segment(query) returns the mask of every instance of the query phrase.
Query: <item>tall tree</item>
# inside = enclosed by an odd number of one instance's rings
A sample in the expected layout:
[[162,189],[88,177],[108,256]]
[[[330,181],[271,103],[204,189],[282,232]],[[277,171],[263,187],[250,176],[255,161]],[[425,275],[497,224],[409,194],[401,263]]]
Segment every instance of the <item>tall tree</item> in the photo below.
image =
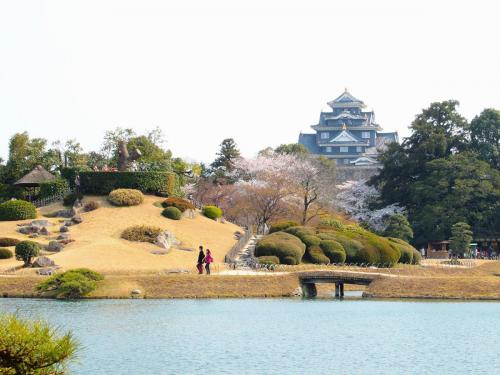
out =
[[477,153],[479,158],[489,163],[493,167],[500,170],[500,111],[493,109],[486,109],[473,119],[470,124],[470,144],[469,148],[473,151]]
[[236,160],[240,157],[240,153],[235,142],[233,138],[228,138],[221,141],[220,148],[216,155],[217,155],[216,159],[211,163],[211,168],[216,177],[225,177],[235,169],[234,165]]
[[402,239],[408,242],[412,240],[413,236],[413,231],[406,217],[402,214],[397,213],[389,217],[387,226],[384,232],[384,236],[389,237],[393,237],[397,238]]
[[275,148],[274,152],[278,153],[279,154],[291,155],[304,156],[308,155],[309,153],[308,149],[303,145],[298,143],[293,143],[289,144],[282,144],[276,148]]
[[454,255],[459,256],[464,256],[469,250],[471,241],[473,237],[473,233],[470,226],[464,222],[458,222],[452,226],[451,230],[450,245],[450,249]]

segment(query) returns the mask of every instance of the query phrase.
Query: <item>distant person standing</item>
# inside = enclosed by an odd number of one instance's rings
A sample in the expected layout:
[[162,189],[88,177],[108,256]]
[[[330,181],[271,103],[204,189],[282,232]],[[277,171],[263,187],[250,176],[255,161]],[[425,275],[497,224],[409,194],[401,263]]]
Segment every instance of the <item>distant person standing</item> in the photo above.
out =
[[209,249],[206,250],[205,263],[205,267],[207,275],[210,275],[210,265],[213,261],[213,257],[212,259],[211,253]]
[[198,273],[201,274],[203,274],[203,263],[205,260],[205,255],[203,251],[203,246],[199,246],[199,252],[197,264]]

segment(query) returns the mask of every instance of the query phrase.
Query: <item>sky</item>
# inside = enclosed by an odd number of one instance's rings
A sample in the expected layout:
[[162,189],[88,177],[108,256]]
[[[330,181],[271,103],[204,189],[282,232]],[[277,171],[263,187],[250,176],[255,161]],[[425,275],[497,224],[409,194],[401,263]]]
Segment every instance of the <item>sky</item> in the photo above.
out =
[[486,108],[500,108],[500,21],[500,2],[477,0],[362,1],[232,0],[133,1],[121,0],[52,1],[0,0],[0,157],[7,158],[9,138],[16,132],[26,131],[33,137],[43,137],[51,141],[78,138],[85,151],[99,150],[105,132],[118,126],[133,128],[138,134],[160,126],[166,137],[166,145],[174,154],[192,161],[211,162],[223,138],[234,138],[244,156],[252,156],[265,147],[296,142],[300,132],[310,132],[326,102],[339,96],[346,88],[375,112],[377,122],[387,131],[399,131],[400,138],[409,135],[408,127],[417,113],[434,101],[453,99],[460,100],[460,112],[469,120]]

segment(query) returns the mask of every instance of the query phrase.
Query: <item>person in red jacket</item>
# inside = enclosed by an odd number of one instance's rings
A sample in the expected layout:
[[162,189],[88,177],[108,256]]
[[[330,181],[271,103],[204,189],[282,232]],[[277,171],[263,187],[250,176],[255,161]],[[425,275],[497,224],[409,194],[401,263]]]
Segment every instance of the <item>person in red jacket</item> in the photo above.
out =
[[209,249],[207,249],[206,252],[205,258],[204,260],[205,264],[205,268],[207,275],[210,275],[210,265],[213,261],[213,259],[211,255],[211,253]]

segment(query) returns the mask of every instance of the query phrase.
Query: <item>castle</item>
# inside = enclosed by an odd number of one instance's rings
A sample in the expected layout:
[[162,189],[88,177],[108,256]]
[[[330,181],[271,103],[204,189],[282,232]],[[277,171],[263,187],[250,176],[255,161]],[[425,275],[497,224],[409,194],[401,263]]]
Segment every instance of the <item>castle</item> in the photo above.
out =
[[382,128],[375,121],[374,111],[363,111],[365,104],[360,100],[351,95],[346,89],[339,97],[327,103],[329,108],[321,112],[318,124],[310,126],[316,133],[300,134],[299,143],[303,145],[314,155],[327,157],[336,161],[338,174],[341,180],[367,178],[376,173],[379,167],[378,158],[379,152],[385,148],[388,143],[398,142],[398,132],[381,132]]

